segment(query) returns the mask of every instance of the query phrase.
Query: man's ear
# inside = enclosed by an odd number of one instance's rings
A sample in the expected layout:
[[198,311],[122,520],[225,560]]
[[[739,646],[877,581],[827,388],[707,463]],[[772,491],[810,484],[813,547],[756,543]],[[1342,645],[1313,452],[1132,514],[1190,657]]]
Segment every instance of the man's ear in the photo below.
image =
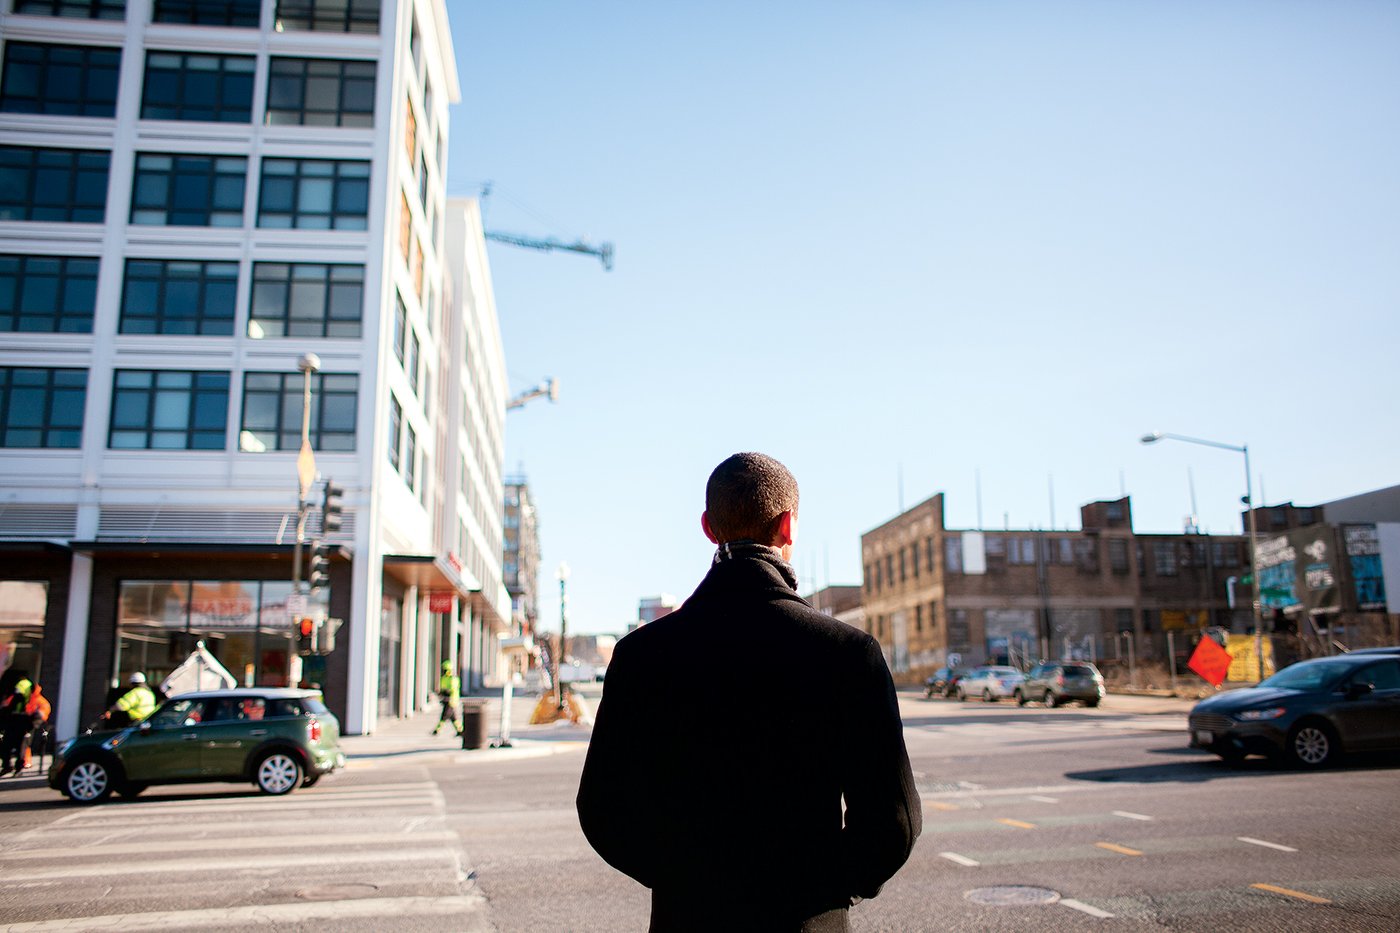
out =
[[776,539],[772,545],[780,548],[794,544],[795,534],[795,519],[792,510],[786,510],[777,517],[774,527],[774,535]]
[[710,525],[707,512],[702,511],[701,522],[703,531],[708,540],[717,545],[720,543],[717,537],[713,531]]

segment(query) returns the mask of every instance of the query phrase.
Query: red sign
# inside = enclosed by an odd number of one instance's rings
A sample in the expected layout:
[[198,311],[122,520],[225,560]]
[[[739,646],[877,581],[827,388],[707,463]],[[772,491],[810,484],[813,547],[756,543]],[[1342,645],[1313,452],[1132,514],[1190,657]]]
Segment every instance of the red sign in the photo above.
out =
[[429,592],[428,601],[428,607],[430,612],[437,613],[451,613],[454,595],[451,590],[434,590]]
[[1226,678],[1233,657],[1215,641],[1209,637],[1202,637],[1188,662],[1188,668],[1214,686],[1219,687]]

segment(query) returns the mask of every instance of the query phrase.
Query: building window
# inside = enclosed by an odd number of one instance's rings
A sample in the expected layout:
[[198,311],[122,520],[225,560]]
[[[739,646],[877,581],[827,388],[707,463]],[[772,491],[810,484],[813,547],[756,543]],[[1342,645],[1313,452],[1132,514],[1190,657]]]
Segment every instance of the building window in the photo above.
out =
[[416,439],[416,433],[411,425],[405,425],[405,445],[403,465],[403,479],[410,490],[416,489],[416,464],[417,460]]
[[237,27],[257,28],[260,24],[262,0],[155,0],[153,18],[155,22]]
[[924,629],[924,608],[922,604],[915,605],[915,632],[922,633]]
[[1157,542],[1153,544],[1154,570],[1157,576],[1177,576],[1178,570],[1177,550],[1175,542]]
[[211,335],[232,336],[238,282],[238,262],[219,262],[133,259],[126,262],[120,332],[130,334]]
[[393,349],[396,357],[403,366],[405,364],[406,334],[408,327],[406,309],[400,297],[396,296],[396,305],[393,338]]
[[150,52],[147,56],[141,115],[142,119],[245,123],[251,122],[255,59],[250,56]]
[[367,226],[370,163],[365,161],[342,161],[299,159],[263,159],[258,223],[260,227],[279,228],[364,230]]
[[87,371],[80,369],[0,368],[0,448],[54,448],[75,449],[80,447],[87,378]]
[[145,225],[199,226],[229,227],[242,225],[246,167],[245,158],[229,156],[177,155],[145,153],[137,155],[132,198],[131,223]]
[[1213,542],[1213,564],[1218,567],[1231,568],[1237,567],[1240,563],[1238,546],[1233,542]]
[[389,402],[389,420],[387,440],[388,457],[392,467],[398,471],[401,460],[400,455],[400,437],[402,429],[402,407],[391,392]]
[[356,338],[361,335],[364,281],[364,267],[359,265],[255,263],[248,334],[255,338],[299,336]]
[[[298,450],[301,445],[301,431],[304,396],[304,376],[299,373],[250,372],[244,375],[243,410],[239,442],[239,450],[256,453],[281,450]],[[318,373],[311,376],[311,403],[308,438],[316,451],[353,451],[355,447],[355,428],[359,377],[355,374]]]
[[229,385],[229,374],[225,372],[164,370],[160,371],[119,370],[115,373],[109,448],[219,450],[225,447]]
[[104,219],[110,157],[108,152],[67,149],[44,149],[5,146],[0,148],[0,220],[18,220],[101,223]]
[[76,18],[115,20],[123,20],[125,13],[125,0],[15,0],[13,10],[15,14],[41,15]]
[[91,333],[92,329],[99,262],[98,258],[0,255],[0,331],[47,333]]
[[406,100],[404,113],[405,117],[404,144],[406,157],[411,163],[414,159],[416,144],[416,119],[413,106],[412,97]]
[[8,42],[5,46],[3,76],[0,80],[0,111],[26,113],[104,117],[114,117],[121,55],[120,49],[35,43]]
[[945,538],[945,572],[949,574],[961,573],[963,568],[963,553],[961,536],[955,534]]
[[273,58],[270,66],[266,123],[270,125],[369,127],[373,125],[376,67],[374,62],[319,59]]
[[1099,553],[1096,539],[1090,538],[1081,538],[1074,541],[1075,562],[1080,572],[1087,573],[1097,573],[1099,569]]
[[1122,575],[1129,573],[1129,554],[1128,541],[1123,538],[1111,537],[1106,540],[1111,573]]
[[415,395],[420,397],[419,365],[420,343],[415,330],[410,326],[408,330],[408,341],[406,354],[403,366],[410,385]]
[[363,33],[377,33],[379,28],[380,0],[276,0],[276,31],[299,30]]

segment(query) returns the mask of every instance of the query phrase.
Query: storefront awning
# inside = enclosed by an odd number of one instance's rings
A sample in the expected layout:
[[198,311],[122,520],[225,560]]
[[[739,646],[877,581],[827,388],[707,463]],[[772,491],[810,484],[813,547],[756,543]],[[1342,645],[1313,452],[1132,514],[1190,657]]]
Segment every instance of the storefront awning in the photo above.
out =
[[479,586],[472,580],[466,579],[451,562],[444,558],[431,555],[385,555],[383,559],[384,573],[404,584],[418,587],[420,591],[450,590],[462,601],[463,605],[484,618],[497,630],[505,631],[508,627],[509,620],[501,619],[490,601],[484,598]]

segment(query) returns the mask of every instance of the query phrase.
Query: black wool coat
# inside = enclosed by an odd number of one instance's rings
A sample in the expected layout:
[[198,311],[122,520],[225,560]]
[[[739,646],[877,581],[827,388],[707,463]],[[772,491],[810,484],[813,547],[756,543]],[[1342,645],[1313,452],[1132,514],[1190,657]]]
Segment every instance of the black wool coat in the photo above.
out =
[[652,930],[799,930],[804,920],[873,896],[906,860],[921,829],[921,808],[908,761],[893,684],[878,645],[870,636],[815,610],[797,595],[791,568],[770,549],[750,545],[717,562],[683,607],[619,640],[609,667],[577,798],[580,823],[591,845],[611,865],[653,890]]

